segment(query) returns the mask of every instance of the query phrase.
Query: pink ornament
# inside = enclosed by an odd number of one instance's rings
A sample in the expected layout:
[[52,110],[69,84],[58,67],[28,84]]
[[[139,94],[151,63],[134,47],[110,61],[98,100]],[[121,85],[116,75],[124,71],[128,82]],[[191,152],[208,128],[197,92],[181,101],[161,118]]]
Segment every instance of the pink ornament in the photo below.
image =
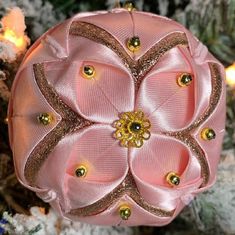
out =
[[93,224],[112,225],[148,225],[161,226],[170,223],[184,207],[200,192],[204,191],[214,183],[220,155],[225,123],[225,87],[223,67],[192,34],[179,24],[169,19],[148,13],[136,11],[130,12],[124,9],[79,14],[48,31],[29,50],[19,70],[14,83],[9,109],[9,124],[10,140],[14,156],[16,173],[21,183],[36,192],[38,196],[48,202],[64,217]]

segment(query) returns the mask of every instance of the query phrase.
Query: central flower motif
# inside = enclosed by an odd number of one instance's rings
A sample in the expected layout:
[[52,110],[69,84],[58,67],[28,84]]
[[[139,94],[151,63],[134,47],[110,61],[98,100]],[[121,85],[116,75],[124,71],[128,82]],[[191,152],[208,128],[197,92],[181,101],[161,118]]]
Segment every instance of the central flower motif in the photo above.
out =
[[120,141],[121,146],[128,147],[134,147],[139,148],[144,144],[144,140],[148,140],[149,139],[151,135],[149,130],[151,126],[151,124],[149,120],[145,118],[144,114],[143,112],[139,110],[140,111],[126,112],[120,114],[120,119],[115,121],[113,125],[116,129],[115,134],[114,132],[114,137]]

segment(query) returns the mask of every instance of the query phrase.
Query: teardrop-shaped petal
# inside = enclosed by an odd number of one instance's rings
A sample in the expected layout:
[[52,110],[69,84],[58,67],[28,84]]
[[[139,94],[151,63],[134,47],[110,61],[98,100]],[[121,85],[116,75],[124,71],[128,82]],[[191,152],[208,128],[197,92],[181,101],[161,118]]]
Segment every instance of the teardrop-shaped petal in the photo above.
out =
[[[49,156],[43,166],[38,178],[38,186],[46,188],[51,188],[60,193],[59,197],[64,198],[62,203],[65,207],[65,210],[72,208],[82,207],[91,204],[103,197],[121,183],[125,176],[128,170],[127,155],[127,149],[120,147],[118,141],[113,138],[112,135],[113,128],[107,125],[99,125],[101,124],[91,126],[77,133],[77,132],[65,137]],[[79,165],[84,165],[87,170],[86,177],[77,177],[75,173],[76,170]]]
[[[82,116],[87,119],[94,122],[110,124],[117,119],[119,113],[133,110],[134,104],[134,82],[130,75],[125,71],[119,68],[109,64],[99,63],[95,61],[77,61],[72,63],[51,63],[47,65],[46,75],[55,88],[62,100],[70,106],[74,110]],[[94,76],[87,78],[82,72],[85,66],[92,66],[95,71]]]
[[[187,149],[187,147],[174,138],[162,136],[154,134],[140,149],[132,149],[129,156],[130,160],[130,166],[131,170],[141,194],[145,200],[157,206],[170,210],[174,209],[177,203],[179,197],[188,191],[197,189],[202,184],[201,173],[201,168],[196,156]],[[180,176],[180,184],[174,187],[167,182],[166,177],[169,172],[174,172]]]

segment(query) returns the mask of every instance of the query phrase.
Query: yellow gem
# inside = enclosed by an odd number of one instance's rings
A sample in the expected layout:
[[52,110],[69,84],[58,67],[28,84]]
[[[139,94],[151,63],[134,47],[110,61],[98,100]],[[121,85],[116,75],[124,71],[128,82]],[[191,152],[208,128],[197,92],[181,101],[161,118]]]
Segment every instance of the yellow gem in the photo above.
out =
[[191,74],[187,73],[183,73],[178,77],[177,82],[180,87],[184,87],[189,86],[193,79]]
[[44,125],[48,125],[52,122],[53,118],[53,116],[47,113],[42,113],[40,114],[39,114],[37,118],[39,123],[43,124]]
[[82,67],[82,74],[84,78],[90,79],[94,77],[95,75],[95,68],[93,66],[89,65],[86,65]]
[[135,36],[131,38],[130,38],[127,43],[127,46],[130,51],[134,52],[139,50],[140,49],[141,43],[139,37]]
[[78,177],[85,177],[87,173],[87,170],[85,166],[84,165],[80,165],[76,168],[75,173],[75,175]]
[[180,183],[180,178],[178,174],[174,172],[169,172],[166,176],[166,181],[172,186],[178,186]]
[[211,140],[215,139],[216,135],[215,131],[213,129],[209,128],[204,128],[201,132],[201,138],[204,140]]
[[131,215],[131,211],[130,207],[125,205],[126,206],[121,206],[119,209],[119,214],[122,220],[128,220]]
[[120,118],[121,119],[114,121],[113,126],[117,129],[114,133],[114,137],[119,140],[120,140],[120,145],[124,147],[134,147],[139,148],[144,145],[144,141],[149,139],[151,135],[149,130],[151,126],[150,121],[146,119],[143,112],[139,110],[140,111],[127,112],[119,114]]
[[130,2],[126,2],[123,7],[129,11],[130,12],[136,10],[135,5],[134,7],[134,3]]

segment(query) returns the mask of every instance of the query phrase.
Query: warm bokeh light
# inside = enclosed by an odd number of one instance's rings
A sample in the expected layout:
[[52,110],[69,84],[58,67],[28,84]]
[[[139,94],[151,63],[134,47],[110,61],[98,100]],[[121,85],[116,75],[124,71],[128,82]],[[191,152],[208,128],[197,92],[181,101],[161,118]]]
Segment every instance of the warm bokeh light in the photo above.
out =
[[235,87],[235,62],[234,64],[230,66],[227,68],[226,69],[226,80],[227,84],[231,87]]
[[7,14],[0,19],[1,28],[0,31],[0,43],[4,45],[5,51],[2,52],[6,61],[12,61],[16,59],[18,55],[25,53],[26,49],[30,42],[30,40],[25,33],[26,26],[25,23],[25,18],[23,13],[21,9],[17,7],[14,7],[8,11]]
[[14,31],[10,29],[6,29],[3,34],[3,35],[0,36],[0,39],[9,41],[14,44],[17,48],[21,49],[25,48],[26,44],[26,42],[24,38],[24,36],[18,37],[16,35]]

